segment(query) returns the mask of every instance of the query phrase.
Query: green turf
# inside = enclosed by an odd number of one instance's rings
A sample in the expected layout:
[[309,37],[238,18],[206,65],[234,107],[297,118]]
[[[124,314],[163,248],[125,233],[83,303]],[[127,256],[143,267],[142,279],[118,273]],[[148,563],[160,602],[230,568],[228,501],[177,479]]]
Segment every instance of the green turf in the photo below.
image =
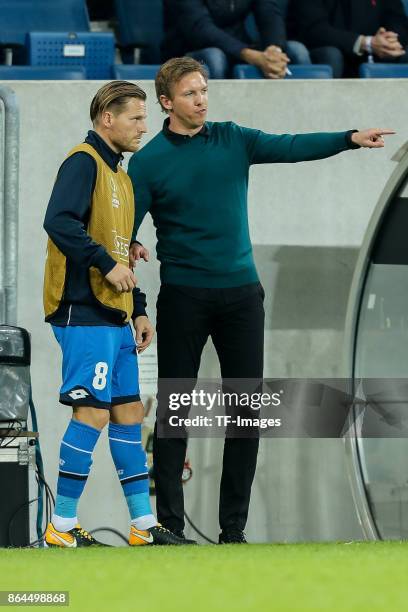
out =
[[[365,543],[244,545],[181,547],[156,547],[61,550],[0,550],[0,590],[70,590],[71,603],[68,610],[101,610],[145,612],[152,610],[159,612],[234,610],[314,611],[321,610],[333,612],[342,610],[395,612],[408,610],[408,542],[369,542]],[[65,609],[52,606],[47,609]]]

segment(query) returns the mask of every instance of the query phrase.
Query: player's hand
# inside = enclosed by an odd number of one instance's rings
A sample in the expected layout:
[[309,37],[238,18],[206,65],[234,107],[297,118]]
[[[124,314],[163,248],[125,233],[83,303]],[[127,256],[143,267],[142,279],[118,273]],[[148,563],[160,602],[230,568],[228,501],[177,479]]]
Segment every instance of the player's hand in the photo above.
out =
[[135,266],[136,262],[142,259],[147,262],[149,261],[149,250],[142,245],[138,243],[133,243],[130,248],[129,253],[129,257],[130,267],[132,268]]
[[113,285],[115,289],[119,292],[129,292],[133,290],[137,282],[135,277],[131,269],[123,264],[117,263],[114,267],[105,277],[109,283]]
[[373,37],[371,42],[373,53],[381,59],[386,58],[395,58],[400,57],[405,54],[405,50],[400,43],[398,39],[398,34],[386,30],[385,28],[381,27]]
[[381,148],[385,146],[383,135],[391,135],[396,133],[395,131],[388,129],[373,128],[365,130],[352,133],[351,140],[355,143],[362,147],[367,148]]
[[142,315],[135,318],[133,322],[136,333],[137,351],[138,353],[142,353],[150,344],[154,335],[154,329],[149,320],[147,316]]

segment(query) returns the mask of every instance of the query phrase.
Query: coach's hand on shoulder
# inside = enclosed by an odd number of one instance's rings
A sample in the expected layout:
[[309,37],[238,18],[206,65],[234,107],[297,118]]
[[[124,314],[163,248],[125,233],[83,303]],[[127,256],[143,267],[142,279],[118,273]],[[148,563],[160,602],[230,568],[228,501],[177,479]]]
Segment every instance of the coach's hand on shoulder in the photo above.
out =
[[353,142],[361,147],[370,148],[381,148],[385,146],[383,135],[391,135],[396,133],[395,131],[388,129],[372,128],[362,131],[354,132],[351,137],[352,142]]
[[136,285],[136,279],[131,269],[123,264],[117,263],[114,267],[105,277],[107,281],[113,285],[118,292],[129,292],[133,290]]
[[140,353],[144,351],[150,344],[154,335],[154,329],[149,320],[147,316],[142,315],[137,317],[133,320],[134,327],[136,332],[137,352]]
[[141,259],[147,262],[149,261],[149,253],[148,249],[141,244],[136,242],[133,242],[129,250],[129,257],[130,267],[133,268],[137,262]]

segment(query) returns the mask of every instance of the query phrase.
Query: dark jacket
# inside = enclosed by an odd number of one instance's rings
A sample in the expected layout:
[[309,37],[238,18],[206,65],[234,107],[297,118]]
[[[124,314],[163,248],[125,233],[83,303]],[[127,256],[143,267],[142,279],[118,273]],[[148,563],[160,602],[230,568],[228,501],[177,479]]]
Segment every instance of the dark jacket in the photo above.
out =
[[283,47],[286,39],[283,11],[278,0],[164,0],[164,25],[166,34],[162,47],[163,56],[164,60],[174,57],[183,55],[188,52],[208,47],[215,47],[219,48],[232,58],[239,59],[241,50],[254,42],[251,38],[245,26],[245,21],[248,15],[253,12],[260,37],[260,45],[263,49],[272,44]]
[[326,46],[333,46],[339,48],[345,55],[352,55],[354,45],[359,35],[374,35],[381,26],[399,34],[401,45],[406,46],[408,42],[408,19],[405,14],[401,0],[292,0],[290,5],[288,22],[289,38],[299,40],[311,49]]
[[[65,160],[59,170],[47,209],[44,224],[45,230],[54,243],[67,258],[67,267],[64,294],[61,304],[56,313],[46,320],[55,325],[66,326],[69,320],[70,325],[105,325],[114,326],[123,324],[120,313],[113,312],[100,304],[93,295],[89,281],[89,267],[95,266],[105,275],[116,265],[116,261],[109,255],[103,246],[96,244],[86,232],[97,172],[95,160],[87,153],[77,152]],[[90,130],[85,142],[91,145],[114,172],[123,157],[111,149],[96,132]],[[133,292],[134,302],[133,318],[140,315],[145,315],[146,296],[136,287]]]

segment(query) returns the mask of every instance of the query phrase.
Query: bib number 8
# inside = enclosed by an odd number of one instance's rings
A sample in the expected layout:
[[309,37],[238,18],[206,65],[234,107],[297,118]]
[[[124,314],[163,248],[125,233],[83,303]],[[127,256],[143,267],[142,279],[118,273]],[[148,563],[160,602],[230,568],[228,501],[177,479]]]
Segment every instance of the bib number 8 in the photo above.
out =
[[108,371],[108,364],[105,362],[98,362],[95,367],[95,375],[92,382],[93,387],[98,390],[103,390],[106,386],[106,382],[107,384],[106,378]]

